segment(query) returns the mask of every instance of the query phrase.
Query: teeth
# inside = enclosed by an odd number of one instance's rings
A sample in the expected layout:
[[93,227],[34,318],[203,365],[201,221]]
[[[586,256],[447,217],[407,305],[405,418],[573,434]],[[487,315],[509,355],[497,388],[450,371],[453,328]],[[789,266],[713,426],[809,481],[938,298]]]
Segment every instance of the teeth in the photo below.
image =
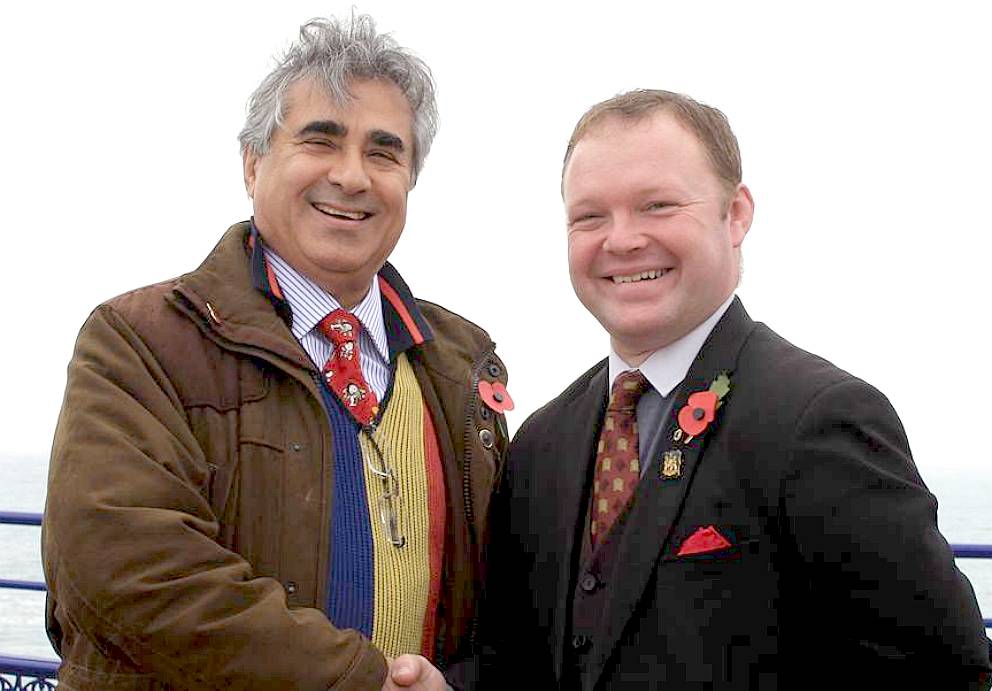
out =
[[324,204],[316,203],[314,205],[317,209],[326,214],[337,216],[353,220],[362,220],[368,217],[368,213],[360,211],[348,211]]
[[666,270],[647,270],[634,275],[620,276],[616,275],[612,277],[613,282],[616,284],[638,282],[642,280],[651,280],[661,276],[668,271]]

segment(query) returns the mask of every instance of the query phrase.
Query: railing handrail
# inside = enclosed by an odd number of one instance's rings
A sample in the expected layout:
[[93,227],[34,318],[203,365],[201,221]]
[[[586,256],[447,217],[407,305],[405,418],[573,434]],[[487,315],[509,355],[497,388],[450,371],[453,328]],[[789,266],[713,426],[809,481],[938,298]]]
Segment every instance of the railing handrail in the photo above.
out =
[[24,512],[0,511],[0,524],[19,525],[40,526],[42,522],[42,513]]
[[47,590],[45,583],[41,582],[10,579],[4,579],[0,578],[0,589],[28,590],[29,591],[41,591],[43,592]]
[[24,676],[55,678],[60,662],[56,660],[46,660],[8,656],[0,654],[0,673],[9,674],[18,674]]
[[983,544],[977,543],[971,544],[957,543],[950,545],[956,558],[992,559],[992,544]]

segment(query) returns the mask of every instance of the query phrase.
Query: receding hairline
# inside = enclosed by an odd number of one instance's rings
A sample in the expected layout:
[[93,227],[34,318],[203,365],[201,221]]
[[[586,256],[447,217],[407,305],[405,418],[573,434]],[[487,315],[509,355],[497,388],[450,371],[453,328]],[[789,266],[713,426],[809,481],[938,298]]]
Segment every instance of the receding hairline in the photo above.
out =
[[596,104],[585,111],[577,123],[568,142],[562,166],[561,177],[562,193],[564,189],[564,178],[576,146],[588,135],[613,122],[626,123],[636,123],[664,114],[669,116],[692,136],[701,148],[711,170],[730,194],[742,181],[742,175],[739,145],[724,113],[718,109],[699,102],[684,94],[662,90],[640,89],[620,94]]
[[666,116],[677,124],[689,135],[693,138],[703,151],[707,161],[716,174],[715,166],[700,137],[678,114],[678,110],[669,104],[662,104],[652,109],[629,113],[613,110],[601,112],[581,124],[581,129],[577,129],[569,143],[563,163],[562,172],[562,181],[574,154],[575,150],[582,141],[590,137],[596,136],[612,125],[639,125],[644,124],[659,116]]
[[685,123],[677,117],[676,110],[665,104],[650,110],[645,110],[634,113],[626,113],[614,110],[601,112],[584,122],[581,129],[576,128],[576,132],[570,141],[562,167],[560,190],[564,198],[565,178],[575,151],[583,141],[601,135],[603,131],[614,125],[631,125],[635,126],[647,124],[655,118],[661,116],[666,116],[693,138],[703,155],[711,171],[724,187],[724,181],[720,177],[700,137]]

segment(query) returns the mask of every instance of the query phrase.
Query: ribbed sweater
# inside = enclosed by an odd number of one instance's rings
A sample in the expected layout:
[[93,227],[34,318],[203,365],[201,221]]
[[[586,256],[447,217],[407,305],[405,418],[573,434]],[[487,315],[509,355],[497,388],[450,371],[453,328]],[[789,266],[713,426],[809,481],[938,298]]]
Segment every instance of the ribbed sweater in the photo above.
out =
[[434,427],[408,359],[401,353],[397,358],[392,387],[373,435],[399,483],[400,500],[396,503],[405,544],[399,548],[390,542],[380,516],[383,484],[371,467],[382,468],[367,432],[362,431],[327,387],[324,396],[331,424],[335,456],[331,541],[331,561],[327,613],[337,627],[358,629],[389,657],[405,653],[433,654],[444,531],[445,505],[441,461]]

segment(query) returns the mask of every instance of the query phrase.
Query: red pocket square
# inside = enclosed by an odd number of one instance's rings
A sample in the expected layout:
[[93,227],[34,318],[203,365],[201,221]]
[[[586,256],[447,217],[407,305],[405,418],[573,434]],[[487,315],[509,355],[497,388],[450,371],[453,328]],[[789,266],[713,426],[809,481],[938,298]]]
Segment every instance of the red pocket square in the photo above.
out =
[[716,551],[724,549],[731,546],[731,543],[726,539],[716,530],[714,526],[711,525],[704,528],[699,528],[683,542],[676,556],[683,556]]

